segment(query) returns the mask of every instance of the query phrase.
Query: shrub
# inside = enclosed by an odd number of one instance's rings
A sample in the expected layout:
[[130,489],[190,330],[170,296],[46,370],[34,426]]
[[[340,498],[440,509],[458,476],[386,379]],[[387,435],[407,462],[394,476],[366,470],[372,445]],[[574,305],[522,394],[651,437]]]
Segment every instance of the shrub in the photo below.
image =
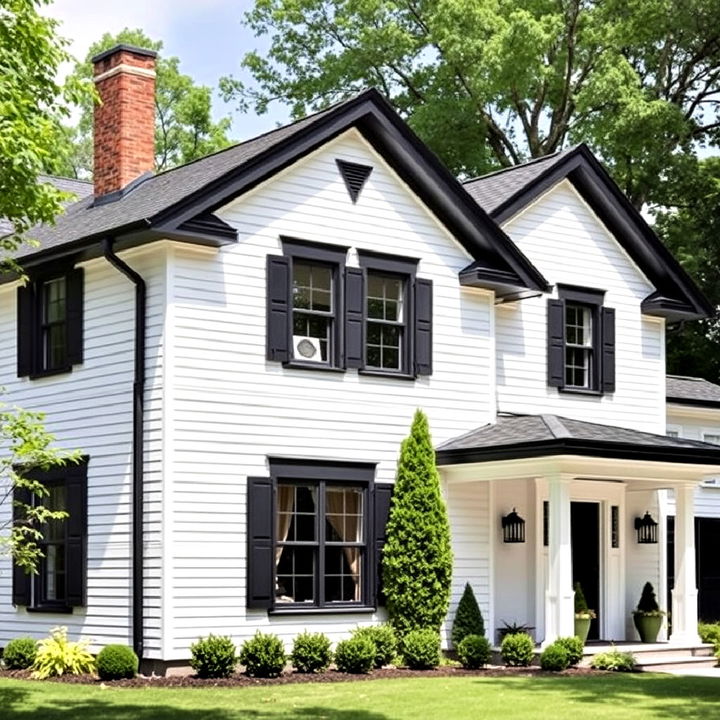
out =
[[657,616],[665,614],[659,607],[653,586],[650,582],[646,582],[643,588],[639,602],[635,611],[636,614],[647,616]]
[[301,673],[321,673],[326,671],[332,660],[332,655],[329,638],[322,633],[312,633],[304,632],[296,637],[293,645],[293,649],[290,658],[295,669]]
[[374,665],[376,650],[374,643],[367,637],[363,636],[356,636],[340,642],[337,646],[335,652],[335,661],[337,668],[340,672],[356,674],[364,674],[370,672]]
[[720,647],[720,623],[717,622],[713,623],[700,622],[698,625],[698,632],[703,643],[708,643],[712,644],[716,647]]
[[469,635],[484,636],[485,632],[483,617],[479,607],[473,590],[470,584],[466,583],[464,591],[457,608],[452,628],[451,637],[453,646],[457,649],[462,639]]
[[383,551],[382,566],[383,585],[390,621],[397,634],[402,637],[410,631],[423,628],[432,628],[438,633],[448,611],[453,563],[447,510],[440,491],[439,477],[435,462],[435,454],[426,417],[419,409],[415,414],[409,436],[402,443],[387,528],[387,540]]
[[200,678],[225,678],[230,676],[234,671],[237,664],[236,646],[228,636],[216,636],[211,634],[205,638],[201,638],[190,647],[191,655],[190,665]]
[[592,660],[591,665],[593,669],[614,671],[621,672],[633,672],[635,665],[635,659],[631,652],[622,652],[614,648],[613,650],[595,655]]
[[568,657],[568,666],[575,666],[582,660],[584,649],[584,645],[581,639],[576,636],[557,638],[554,644],[560,645],[566,650]]
[[116,680],[126,678],[134,678],[137,673],[139,665],[138,655],[129,647],[121,644],[112,644],[103,648],[97,656],[96,661],[98,676],[103,680]]
[[241,664],[245,666],[247,674],[254,677],[277,677],[283,672],[287,659],[283,644],[279,637],[273,634],[265,634],[258,631],[253,638],[248,640],[243,644],[239,657]]
[[440,635],[433,629],[428,628],[410,631],[402,640],[401,649],[404,663],[411,669],[420,670],[437,668],[440,663]]
[[33,676],[39,679],[66,674],[83,674],[92,672],[95,667],[94,659],[88,648],[89,643],[84,641],[76,642],[67,640],[67,627],[57,627],[52,629],[49,637],[39,641],[35,660],[32,667],[34,671]]
[[574,586],[574,592],[575,616],[578,618],[588,618],[592,619],[596,617],[596,614],[594,610],[588,608],[586,599],[580,583],[576,582]]
[[527,633],[515,633],[504,636],[501,646],[501,655],[505,664],[509,666],[519,666],[526,667],[530,665],[534,658],[534,651],[535,647],[532,638]]
[[398,645],[397,638],[393,629],[389,624],[381,624],[383,625],[369,626],[355,629],[352,633],[353,637],[366,637],[375,645],[375,652],[374,667],[380,668],[393,662],[398,650]]
[[549,671],[561,671],[567,669],[569,665],[568,653],[563,645],[556,641],[544,649],[540,657],[540,665],[542,670]]
[[29,637],[22,637],[11,640],[4,649],[3,655],[3,659],[5,667],[10,670],[21,670],[29,668],[33,665],[37,652],[37,641]]
[[508,623],[503,620],[503,627],[498,629],[498,631],[501,641],[506,635],[521,634],[530,634],[534,627],[523,623],[516,623],[518,622]]
[[466,635],[459,643],[457,649],[458,657],[463,667],[467,669],[478,669],[489,663],[491,651],[489,641],[483,636],[475,634]]

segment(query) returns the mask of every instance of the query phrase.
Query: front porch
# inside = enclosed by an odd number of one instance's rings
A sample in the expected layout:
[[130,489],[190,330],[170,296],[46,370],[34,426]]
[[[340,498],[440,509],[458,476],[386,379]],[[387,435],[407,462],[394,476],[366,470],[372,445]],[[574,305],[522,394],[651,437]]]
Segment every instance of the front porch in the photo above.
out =
[[[676,649],[698,646],[693,507],[693,490],[704,477],[720,470],[720,447],[551,416],[499,416],[497,424],[480,429],[438,448],[438,462],[444,482],[455,542],[457,580],[479,586],[484,599],[488,636],[495,643],[503,623],[532,625],[534,638],[543,648],[557,638],[574,634],[574,582],[580,582],[589,604],[598,616],[591,626],[591,641],[639,642],[631,617],[645,582],[652,583],[662,610],[671,610],[672,625],[663,624],[660,637]],[[667,568],[665,525],[657,495],[660,490],[673,492],[676,500],[675,549],[675,585],[671,590],[672,608],[665,608]],[[508,542],[503,538],[502,519],[515,509],[524,522],[524,542]],[[657,523],[656,542],[640,543],[634,522],[648,511]],[[470,526],[470,513],[484,514],[485,534]],[[487,568],[472,563],[472,553],[487,553]]]

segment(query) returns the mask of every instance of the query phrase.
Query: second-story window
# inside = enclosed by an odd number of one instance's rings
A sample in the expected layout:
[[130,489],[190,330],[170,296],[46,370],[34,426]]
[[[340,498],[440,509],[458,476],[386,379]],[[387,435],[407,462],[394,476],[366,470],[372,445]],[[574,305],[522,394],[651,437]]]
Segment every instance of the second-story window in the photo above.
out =
[[293,336],[292,355],[294,359],[302,361],[328,363],[334,355],[336,313],[335,290],[335,270],[333,266],[299,260],[293,261],[292,274],[292,314]]
[[565,307],[565,333],[566,337],[565,350],[565,383],[566,387],[591,388],[593,381],[594,348],[593,337],[594,328],[593,307],[568,302]]
[[406,314],[406,302],[407,280],[401,276],[384,274],[372,271],[367,272],[366,323],[366,368],[402,372],[407,349]]
[[40,329],[39,338],[40,342],[39,355],[40,369],[46,371],[58,369],[67,366],[67,283],[65,275],[40,283],[38,288],[39,300],[39,325]]

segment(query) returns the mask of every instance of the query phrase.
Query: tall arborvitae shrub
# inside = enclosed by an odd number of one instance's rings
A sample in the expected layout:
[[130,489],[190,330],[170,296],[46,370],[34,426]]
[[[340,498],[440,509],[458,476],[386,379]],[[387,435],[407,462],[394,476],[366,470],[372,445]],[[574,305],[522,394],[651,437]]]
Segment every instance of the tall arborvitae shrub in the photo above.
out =
[[427,418],[419,409],[415,414],[410,434],[402,443],[387,528],[387,535],[382,564],[383,585],[391,624],[401,637],[414,629],[428,629],[439,630],[448,610],[452,570],[452,557],[449,525],[446,508],[440,492],[440,485]]
[[485,633],[483,617],[472,588],[470,584],[466,583],[464,591],[457,608],[452,628],[451,638],[454,647],[457,648],[460,642],[468,635],[473,635],[484,636]]

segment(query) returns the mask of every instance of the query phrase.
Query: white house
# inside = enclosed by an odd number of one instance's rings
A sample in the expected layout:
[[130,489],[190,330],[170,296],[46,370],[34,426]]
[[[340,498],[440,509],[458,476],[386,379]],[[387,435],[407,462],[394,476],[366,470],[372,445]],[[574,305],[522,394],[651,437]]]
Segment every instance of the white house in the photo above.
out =
[[[664,592],[668,566],[664,541],[637,543],[636,519],[667,515],[668,490],[676,500],[672,642],[698,642],[693,493],[704,479],[720,473],[720,448],[703,440],[666,436],[665,324],[704,317],[712,308],[584,146],[460,185],[374,90],[285,127],[173,170],[152,176],[154,53],[123,45],[95,57],[95,78],[103,103],[95,119],[95,182],[53,227],[37,229],[39,244],[18,255],[31,280],[24,287],[8,276],[0,287],[0,382],[13,404],[44,410],[61,446],[81,448],[87,459],[80,467],[46,476],[54,506],[68,508],[70,519],[46,535],[46,557],[37,576],[27,577],[3,561],[0,574],[0,646],[20,634],[42,635],[60,623],[95,645],[124,641],[157,666],[188,661],[190,643],[209,632],[231,634],[238,642],[262,628],[288,640],[307,627],[341,638],[355,626],[385,617],[377,602],[378,568],[398,451],[417,407],[429,415],[452,528],[455,563],[451,618],[466,580],[472,584],[491,631],[503,621],[532,624],[538,642],[573,633],[573,581],[580,581],[598,616],[592,638],[632,639],[630,613],[646,580]],[[525,542],[504,543],[502,520],[514,510],[524,521]]]

